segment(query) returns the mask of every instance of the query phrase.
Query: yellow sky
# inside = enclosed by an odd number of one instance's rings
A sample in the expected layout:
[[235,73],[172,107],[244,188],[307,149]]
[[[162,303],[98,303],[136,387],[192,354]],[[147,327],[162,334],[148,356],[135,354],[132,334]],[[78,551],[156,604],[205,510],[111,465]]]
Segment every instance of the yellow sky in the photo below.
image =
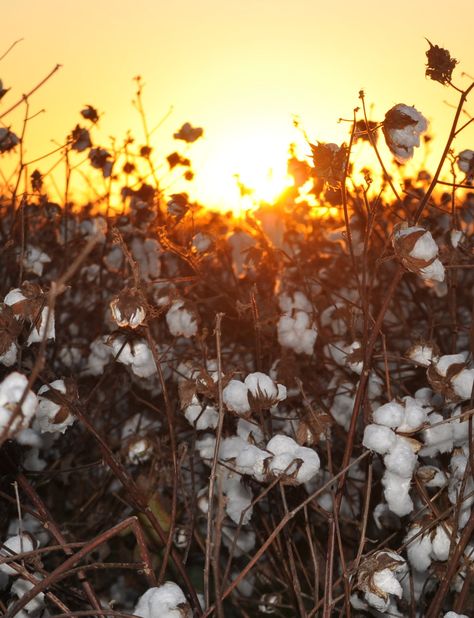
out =
[[[448,131],[452,110],[442,101],[457,102],[456,93],[424,77],[426,37],[451,51],[461,62],[456,71],[458,84],[467,85],[460,72],[474,73],[474,47],[472,40],[473,0],[460,0],[449,5],[436,0],[411,2],[298,0],[83,0],[2,0],[2,49],[18,38],[25,39],[0,63],[0,79],[13,90],[2,100],[3,109],[40,80],[57,62],[64,67],[31,101],[31,111],[47,110],[30,123],[26,144],[30,158],[43,154],[53,147],[53,140],[60,144],[80,119],[79,110],[88,102],[104,113],[100,125],[101,146],[107,147],[109,134],[122,139],[129,128],[141,139],[139,118],[130,103],[134,93],[133,76],[140,74],[146,84],[144,98],[150,127],[156,125],[172,104],[174,113],[152,137],[155,151],[166,156],[176,146],[168,139],[186,120],[205,129],[205,136],[189,150],[198,177],[189,193],[215,206],[238,199],[232,174],[240,173],[244,182],[259,184],[258,178],[282,176],[289,143],[297,137],[292,121],[296,114],[312,140],[339,142],[346,138],[347,126],[336,123],[339,117],[350,117],[360,88],[365,90],[368,102],[375,102],[374,118],[380,119],[396,102],[414,105],[433,121],[432,132],[440,146]],[[474,128],[469,128],[458,147],[474,146]],[[7,118],[13,129],[20,130],[21,112]]]

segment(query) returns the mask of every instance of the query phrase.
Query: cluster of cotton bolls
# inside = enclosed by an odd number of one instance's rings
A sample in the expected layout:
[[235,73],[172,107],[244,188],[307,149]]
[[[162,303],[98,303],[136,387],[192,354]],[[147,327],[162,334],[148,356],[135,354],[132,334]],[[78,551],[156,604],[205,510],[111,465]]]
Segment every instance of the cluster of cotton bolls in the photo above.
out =
[[158,587],[150,588],[139,598],[132,614],[141,618],[192,618],[192,611],[181,588],[173,582],[168,581]]
[[405,396],[401,402],[393,401],[378,407],[373,413],[374,423],[367,425],[364,431],[363,445],[367,448],[384,456],[385,471],[382,480],[384,487],[384,494],[390,510],[400,516],[408,515],[414,508],[413,502],[409,494],[410,490],[411,480],[417,464],[417,454],[421,446],[419,442],[407,436],[420,430],[425,421],[430,410],[425,402],[416,397]]
[[282,313],[279,319],[277,327],[278,333],[278,341],[282,347],[292,349],[298,354],[312,355],[317,337],[317,331],[313,316],[313,308],[311,303],[305,294],[300,291],[296,291],[291,294],[282,293],[279,297],[279,306]]

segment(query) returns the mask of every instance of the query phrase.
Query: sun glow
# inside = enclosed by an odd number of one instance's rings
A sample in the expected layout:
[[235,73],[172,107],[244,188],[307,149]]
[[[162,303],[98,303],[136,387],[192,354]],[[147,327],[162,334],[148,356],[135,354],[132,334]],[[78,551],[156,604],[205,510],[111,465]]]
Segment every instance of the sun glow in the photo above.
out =
[[254,136],[246,137],[240,136],[230,141],[230,147],[224,151],[214,151],[209,153],[204,165],[199,165],[199,172],[196,177],[193,192],[200,201],[213,208],[223,211],[231,211],[237,216],[247,210],[256,208],[262,203],[274,203],[284,190],[292,184],[292,179],[287,172],[288,144],[271,142],[264,136]]

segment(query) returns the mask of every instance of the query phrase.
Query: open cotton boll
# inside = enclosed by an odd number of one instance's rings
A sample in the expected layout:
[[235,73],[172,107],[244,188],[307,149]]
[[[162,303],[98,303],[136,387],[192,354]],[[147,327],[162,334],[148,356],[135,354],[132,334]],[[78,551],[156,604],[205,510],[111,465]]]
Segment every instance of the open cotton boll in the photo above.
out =
[[401,425],[404,419],[405,413],[404,407],[396,401],[392,401],[385,404],[376,409],[373,413],[373,419],[377,424],[392,428],[396,428]]
[[427,260],[427,261],[432,259],[438,255],[438,247],[431,234],[428,230],[423,235],[419,237],[410,253],[410,256],[417,259]]
[[438,413],[431,413],[428,417],[428,423],[432,425],[443,422],[442,424],[423,430],[422,437],[424,444],[423,448],[419,451],[421,456],[433,456],[439,453],[444,453],[452,451],[454,442],[454,436],[452,424],[448,422],[444,422],[445,419]]
[[[387,568],[380,571],[376,571],[373,576],[373,584],[386,595],[392,594],[400,598],[402,597],[403,591],[401,586],[395,574],[392,570]],[[373,607],[375,607],[381,611],[385,611],[376,606],[384,606],[389,603],[389,599],[385,600],[379,596],[369,592],[365,594],[366,601]]]
[[285,313],[290,313],[294,310],[299,310],[303,311],[307,313],[311,313],[312,307],[311,303],[307,297],[304,293],[299,291],[296,291],[291,294],[282,293],[278,298],[279,308]]
[[250,406],[248,398],[248,394],[249,390],[246,384],[238,380],[230,380],[230,381],[223,390],[222,394],[224,403],[228,409],[239,414],[246,414],[250,412]]
[[215,429],[217,426],[219,417],[218,412],[214,406],[210,405],[202,406],[197,397],[193,396],[191,404],[186,407],[184,411],[184,414],[189,423],[199,431],[210,429]]
[[139,599],[133,611],[133,614],[142,618],[192,618],[192,612],[180,587],[173,582],[167,581],[161,586],[148,589]]
[[[245,385],[250,393],[256,398],[263,396],[269,399],[275,400],[278,399],[279,392],[276,383],[267,375],[261,372],[255,372],[248,375],[247,376],[244,381]],[[286,397],[286,388],[284,394],[281,390],[281,395]]]
[[418,400],[412,397],[407,396],[403,398],[404,408],[404,418],[402,423],[398,427],[398,431],[407,433],[411,433],[421,427],[426,422],[428,411],[427,407],[423,407]]
[[443,282],[445,278],[445,269],[443,265],[437,257],[433,262],[424,267],[420,268],[420,274],[423,279],[432,281]]
[[309,314],[303,311],[299,310],[290,315],[285,314],[280,317],[277,327],[278,337],[278,341],[281,346],[292,349],[298,354],[303,354],[312,355],[317,335],[316,327],[312,323]]
[[253,497],[251,490],[242,483],[239,476],[235,476],[226,469],[224,478],[222,482],[222,489],[226,497],[225,506],[225,511],[232,521],[238,525],[241,521],[244,525],[248,523],[252,516],[253,509],[249,508],[251,504]]
[[451,379],[451,382],[453,389],[458,397],[464,400],[470,399],[472,394],[474,383],[474,368],[468,369],[468,368],[463,369],[456,375]]
[[134,341],[133,345],[128,342],[124,345],[124,341],[121,337],[117,337],[112,340],[112,345],[114,356],[120,355],[115,360],[129,366],[134,374],[140,377],[146,378],[156,374],[156,367],[152,353],[146,342],[142,340],[138,340]]
[[4,353],[0,355],[0,363],[7,367],[10,367],[17,362],[18,349],[16,343],[12,342],[10,346]]
[[[15,580],[10,589],[10,593],[20,599],[32,589],[36,584],[20,577]],[[23,608],[27,615],[37,612],[43,608],[45,604],[44,601],[44,593],[40,592],[31,599]],[[34,573],[35,579],[42,579],[42,575],[38,573]]]
[[271,455],[267,452],[251,444],[246,444],[237,455],[235,461],[236,469],[242,474],[247,474],[259,481],[263,481],[265,474],[265,462]]
[[[11,372],[0,384],[0,435],[9,426],[8,433],[10,437],[23,428],[28,426],[36,411],[37,405],[37,399],[34,393],[28,389],[28,380],[24,375],[17,372]],[[16,412],[17,405],[22,398],[26,390],[26,396],[17,414]]]
[[401,437],[397,437],[395,444],[390,449],[388,453],[384,457],[384,463],[388,471],[396,474],[401,477],[410,479],[411,478],[417,462],[417,457],[408,441]]
[[237,424],[237,430],[236,428],[237,435],[245,441],[248,441],[249,437],[252,436],[253,440],[257,443],[261,442],[265,436],[257,423],[249,421],[243,418],[239,418]]
[[216,446],[216,437],[212,434],[209,433],[196,440],[195,447],[199,454],[201,458],[205,463],[209,463],[213,459]]
[[38,392],[38,408],[36,416],[40,429],[42,433],[64,433],[68,427],[74,423],[76,419],[70,412],[68,406],[60,403],[56,403],[49,398],[44,396],[53,389],[66,396],[67,389],[64,380],[56,380],[48,384],[43,385]]
[[450,545],[450,538],[442,525],[437,526],[435,534],[432,540],[432,549],[433,559],[437,561],[447,561],[449,557]]
[[246,447],[247,443],[238,436],[233,436],[223,439],[220,444],[219,455],[219,459],[223,461],[227,461],[231,459],[235,459],[244,448]]
[[424,344],[420,343],[414,345],[407,351],[406,356],[416,363],[423,366],[428,367],[436,356],[436,351],[435,353],[434,347],[428,344]]
[[444,613],[444,618],[469,618],[467,615],[463,614],[459,614],[453,611],[450,611],[445,614]]
[[234,557],[239,557],[248,553],[255,547],[256,537],[254,530],[245,530],[241,528],[240,531],[233,527],[224,525],[222,528],[222,540],[225,547],[230,550],[233,548],[233,553]]
[[[0,557],[11,557],[17,554],[33,551],[35,547],[33,540],[27,533],[22,535],[17,535],[9,538],[4,542],[3,546],[0,550]],[[0,572],[10,576],[13,576],[19,574],[15,570],[6,563],[0,565]]]
[[183,300],[175,300],[172,304],[166,315],[166,321],[171,334],[174,336],[182,336],[187,338],[191,338],[197,334],[198,328],[197,322],[195,314],[185,307],[185,304]]
[[299,446],[292,438],[282,435],[275,435],[268,443],[266,449],[275,456],[268,463],[268,469],[273,475],[278,476],[285,474],[285,477],[291,477],[292,481],[297,484],[306,483],[313,479],[320,469],[320,461],[319,457],[315,451],[309,448]]
[[395,444],[397,440],[397,436],[393,430],[383,425],[375,424],[370,424],[365,427],[362,445],[369,449],[383,455],[389,451]]
[[458,364],[464,364],[467,359],[467,353],[457,353],[459,354],[444,355],[438,358],[435,363],[436,369],[438,373],[442,376],[446,377],[448,369],[453,365]]
[[404,543],[408,543],[407,548],[407,552],[408,560],[415,570],[422,572],[427,570],[431,564],[432,560],[431,556],[432,548],[429,531],[425,534],[421,534],[411,541],[410,539],[414,537],[421,531],[421,527],[418,525],[413,525],[404,539]]
[[384,495],[390,510],[400,517],[402,517],[410,513],[414,507],[413,502],[409,494],[411,478],[402,477],[395,473],[386,470],[382,478],[382,483],[384,487]]
[[48,307],[44,307],[41,313],[41,323],[39,327],[35,326],[32,329],[27,340],[27,345],[30,346],[31,344],[40,342],[44,339],[55,339],[55,321],[54,312],[50,311]]

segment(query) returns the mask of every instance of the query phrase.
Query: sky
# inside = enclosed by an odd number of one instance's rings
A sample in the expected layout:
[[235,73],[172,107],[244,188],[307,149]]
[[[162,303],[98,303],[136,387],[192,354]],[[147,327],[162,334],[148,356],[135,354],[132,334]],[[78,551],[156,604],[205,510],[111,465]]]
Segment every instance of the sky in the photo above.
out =
[[[2,0],[2,51],[16,39],[24,39],[0,62],[0,78],[11,90],[2,101],[0,111],[30,89],[59,62],[63,67],[30,99],[30,114],[45,109],[29,123],[25,142],[28,157],[35,158],[59,145],[81,119],[79,111],[90,103],[102,113],[96,140],[106,148],[111,135],[122,141],[130,129],[139,143],[144,140],[139,116],[131,103],[136,87],[133,77],[141,75],[145,86],[143,99],[149,126],[154,127],[173,109],[151,138],[157,162],[177,148],[171,136],[186,121],[204,128],[204,136],[188,151],[197,177],[188,190],[193,197],[216,207],[239,199],[234,174],[239,174],[243,182],[252,186],[263,196],[285,181],[285,166],[290,142],[305,142],[293,123],[296,116],[311,141],[341,142],[347,140],[348,126],[338,118],[352,118],[353,109],[359,105],[358,92],[363,88],[373,118],[381,120],[388,109],[399,102],[414,105],[431,121],[435,155],[447,137],[458,96],[454,91],[424,77],[426,38],[450,51],[459,61],[454,80],[462,88],[470,82],[461,71],[474,75],[474,48],[472,44],[473,0],[454,1],[449,6],[436,0],[384,2],[372,0],[330,2],[319,0],[86,0],[78,2],[59,0]],[[163,184],[171,193],[181,186],[162,164]],[[474,145],[474,130],[472,126],[459,138],[459,149]],[[21,131],[22,108],[7,118],[13,130]],[[40,162],[46,170],[53,157]]]

